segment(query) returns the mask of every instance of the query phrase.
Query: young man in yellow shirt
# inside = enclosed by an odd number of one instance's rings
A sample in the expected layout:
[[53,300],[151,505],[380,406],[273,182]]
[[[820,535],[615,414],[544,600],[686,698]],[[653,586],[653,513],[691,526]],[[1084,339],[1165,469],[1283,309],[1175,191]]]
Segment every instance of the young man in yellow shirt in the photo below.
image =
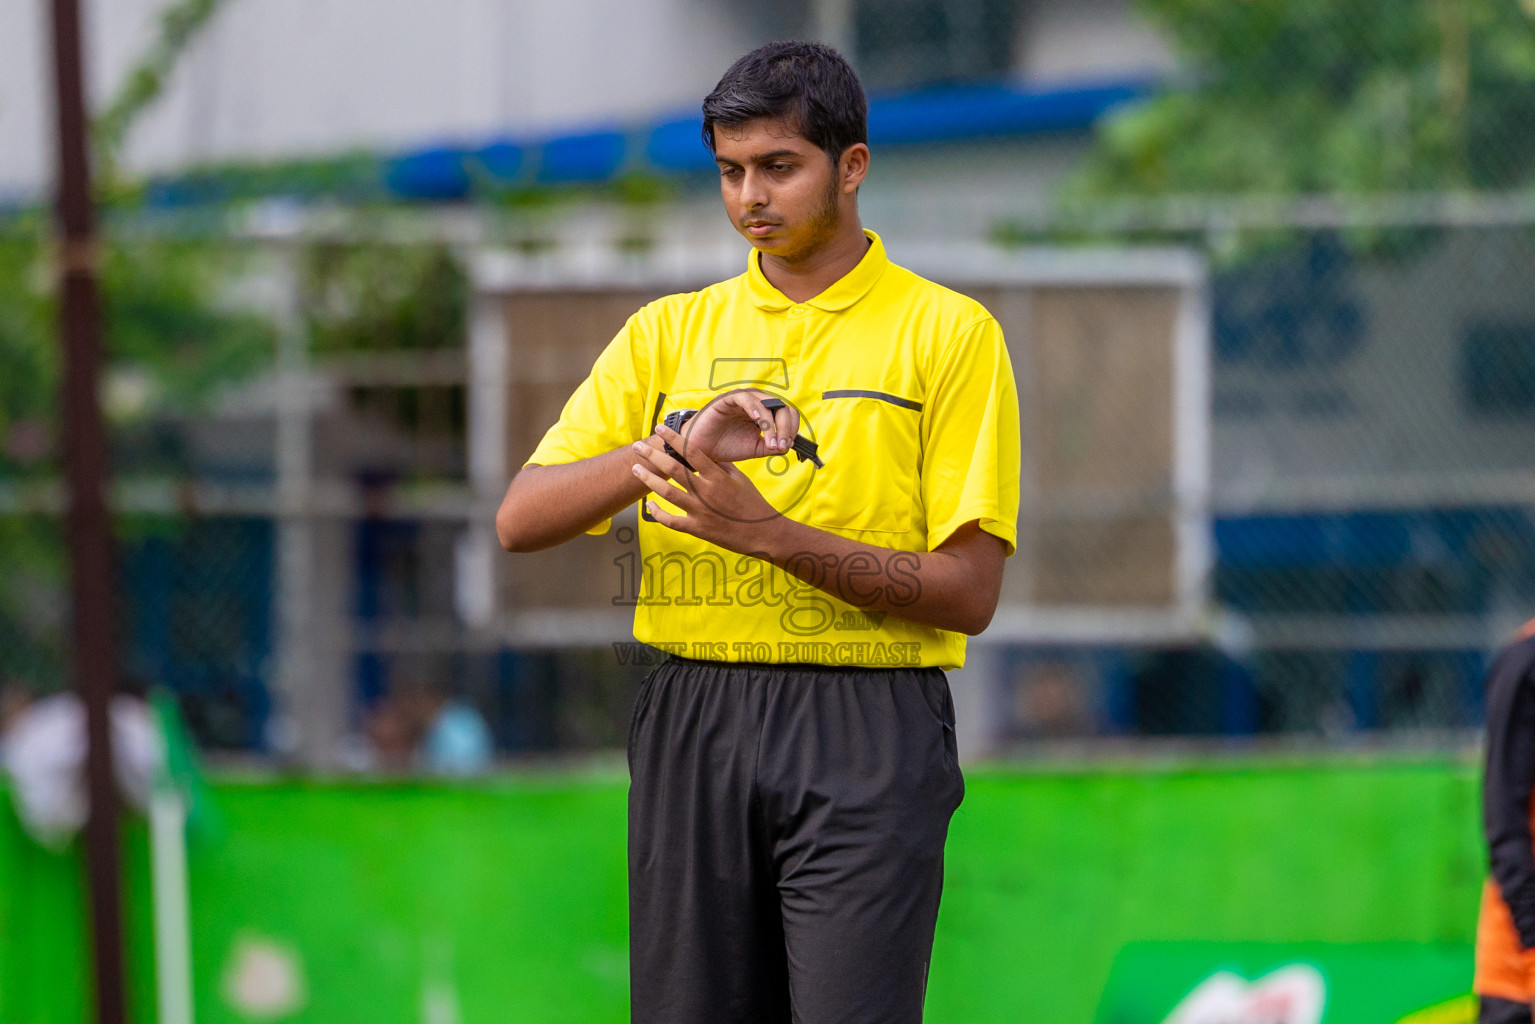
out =
[[646,568],[634,635],[673,655],[643,682],[631,731],[629,825],[632,1020],[637,1024],[920,1022],[950,819],[963,794],[945,669],[963,664],[965,636],[985,629],[997,605],[1004,559],[1015,549],[1019,458],[1018,411],[1011,367],[997,322],[977,303],[891,264],[877,235],[860,226],[856,194],[869,168],[864,90],[844,58],[820,44],[773,43],[739,59],[704,102],[704,135],[717,160],[725,209],[752,248],[746,274],[695,293],[668,296],[638,311],[608,347],[508,490],[496,523],[508,551],[538,550],[605,527],[610,516],[642,498],[640,537]]

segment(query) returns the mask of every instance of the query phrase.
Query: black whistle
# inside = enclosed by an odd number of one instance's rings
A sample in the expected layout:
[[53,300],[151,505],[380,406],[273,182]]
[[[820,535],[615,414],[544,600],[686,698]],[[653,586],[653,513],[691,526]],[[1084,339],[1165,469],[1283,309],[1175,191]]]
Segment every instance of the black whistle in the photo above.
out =
[[[805,438],[801,435],[797,434],[792,444],[792,449],[795,453],[799,461],[810,461],[818,468],[824,468],[824,464],[818,455],[818,449],[816,443]],[[762,400],[762,404],[765,409],[774,410],[785,407],[786,403],[781,399],[770,397]]]

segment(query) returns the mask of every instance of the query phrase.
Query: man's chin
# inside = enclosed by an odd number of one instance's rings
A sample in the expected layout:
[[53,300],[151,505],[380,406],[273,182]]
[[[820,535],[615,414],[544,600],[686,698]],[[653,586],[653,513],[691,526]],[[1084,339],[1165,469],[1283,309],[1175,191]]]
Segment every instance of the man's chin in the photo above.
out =
[[773,256],[776,260],[789,264],[797,264],[803,261],[821,249],[827,240],[823,238],[808,240],[803,238],[793,239],[777,233],[764,237],[756,237],[743,233],[743,235],[762,256]]
[[778,257],[782,257],[789,252],[789,247],[784,239],[771,236],[759,238],[747,235],[746,238],[755,249],[762,254]]

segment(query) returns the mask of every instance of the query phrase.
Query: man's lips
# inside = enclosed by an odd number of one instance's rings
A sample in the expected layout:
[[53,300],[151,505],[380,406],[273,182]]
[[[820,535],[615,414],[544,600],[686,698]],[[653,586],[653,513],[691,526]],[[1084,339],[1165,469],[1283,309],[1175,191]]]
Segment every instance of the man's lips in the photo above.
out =
[[745,221],[743,224],[744,229],[750,234],[756,237],[761,237],[770,233],[774,228],[778,226],[778,222],[756,221]]

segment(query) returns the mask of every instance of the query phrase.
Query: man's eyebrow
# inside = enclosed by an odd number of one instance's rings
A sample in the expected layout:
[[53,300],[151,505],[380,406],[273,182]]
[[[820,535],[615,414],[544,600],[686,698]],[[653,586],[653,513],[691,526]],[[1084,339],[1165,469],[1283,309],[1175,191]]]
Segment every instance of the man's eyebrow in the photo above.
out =
[[[746,158],[747,162],[760,163],[785,157],[800,157],[804,155],[793,149],[780,149],[761,154],[753,154]],[[740,162],[724,157],[716,156],[716,162],[723,165],[740,166]]]

